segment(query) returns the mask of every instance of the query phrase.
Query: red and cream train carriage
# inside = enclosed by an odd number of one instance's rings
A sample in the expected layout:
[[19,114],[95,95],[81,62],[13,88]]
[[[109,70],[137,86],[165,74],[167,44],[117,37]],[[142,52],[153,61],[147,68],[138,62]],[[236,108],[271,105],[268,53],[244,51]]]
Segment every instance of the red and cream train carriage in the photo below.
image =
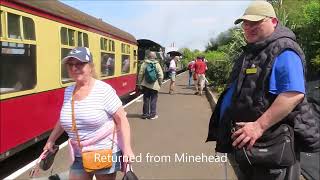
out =
[[137,60],[137,41],[133,36],[98,19],[79,11],[56,0],[45,1],[31,0],[0,0],[0,18],[1,22],[0,31],[0,91],[1,95],[0,110],[0,161],[44,137],[49,133],[58,119],[63,97],[64,88],[72,83],[64,67],[61,63],[61,59],[67,54],[69,50],[77,46],[84,46],[89,48],[92,52],[98,78],[112,85],[116,89],[118,96],[124,96],[135,90],[136,84]]

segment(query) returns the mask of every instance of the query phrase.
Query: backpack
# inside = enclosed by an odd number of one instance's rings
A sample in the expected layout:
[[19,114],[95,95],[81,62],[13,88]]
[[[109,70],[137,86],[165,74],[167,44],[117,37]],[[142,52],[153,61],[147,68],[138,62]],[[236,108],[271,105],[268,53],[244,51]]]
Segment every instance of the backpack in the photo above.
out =
[[145,79],[147,83],[153,83],[158,79],[156,69],[156,67],[154,63],[147,63],[147,65],[145,71]]

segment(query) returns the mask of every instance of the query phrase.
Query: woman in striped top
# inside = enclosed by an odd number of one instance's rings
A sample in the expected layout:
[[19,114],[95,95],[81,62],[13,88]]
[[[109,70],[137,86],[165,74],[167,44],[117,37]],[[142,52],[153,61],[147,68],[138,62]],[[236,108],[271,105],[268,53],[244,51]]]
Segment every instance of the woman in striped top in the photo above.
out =
[[[98,179],[115,179],[117,171],[121,170],[120,156],[134,158],[131,146],[130,137],[130,127],[122,103],[111,86],[99,80],[95,79],[94,65],[92,60],[92,56],[88,48],[83,47],[79,47],[70,51],[67,57],[63,58],[63,62],[67,67],[69,76],[75,80],[75,85],[70,86],[65,89],[64,100],[60,115],[60,121],[58,121],[43,150],[51,150],[57,138],[65,131],[66,131],[70,139],[70,143],[74,158],[73,164],[71,165],[69,179],[92,179],[93,175]],[[78,146],[76,133],[72,129],[72,107],[71,109],[72,95],[74,98],[74,110],[76,125],[81,143],[95,139],[92,144],[84,147],[81,149],[88,148],[91,150],[106,149],[111,149],[114,141],[113,152],[113,160],[112,167],[88,173],[83,168],[80,149]],[[112,133],[116,123],[115,140],[112,142]],[[98,137],[101,133],[111,132],[102,138]],[[123,158],[124,161],[128,161],[128,158]]]

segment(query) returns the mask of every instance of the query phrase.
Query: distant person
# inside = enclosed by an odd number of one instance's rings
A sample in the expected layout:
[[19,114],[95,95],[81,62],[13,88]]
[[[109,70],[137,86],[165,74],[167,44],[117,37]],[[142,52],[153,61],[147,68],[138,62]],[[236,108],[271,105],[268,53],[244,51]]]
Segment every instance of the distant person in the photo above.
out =
[[194,68],[195,60],[193,60],[189,62],[188,65],[189,78],[188,81],[188,86],[191,87],[192,80],[193,78]]
[[129,73],[130,69],[130,62],[129,58],[125,58],[122,63],[123,63],[122,66],[122,73]]
[[198,95],[198,93],[201,97],[203,94],[203,90],[205,83],[206,78],[205,77],[205,72],[207,68],[207,67],[202,57],[197,57],[197,59],[194,65],[195,72],[194,72],[197,79],[197,82],[195,84],[196,90],[195,95]]
[[106,62],[106,73],[109,77],[110,76],[114,75],[114,58],[110,57],[109,56]]
[[143,98],[143,113],[141,117],[143,119],[157,119],[158,117],[157,110],[157,106],[158,92],[160,89],[163,79],[163,72],[161,66],[157,60],[156,59],[156,53],[152,51],[150,51],[148,57],[149,58],[145,60],[141,66],[138,76],[138,84],[142,87],[142,91],[144,95]]
[[[112,158],[129,157],[132,158],[134,155],[131,146],[131,136],[129,123],[121,101],[112,87],[104,82],[96,79],[95,70],[91,53],[87,47],[77,47],[69,52],[69,54],[62,60],[66,67],[69,75],[76,83],[65,89],[63,105],[61,110],[60,117],[51,133],[43,150],[48,150],[53,151],[53,146],[55,142],[65,131],[70,139],[70,149],[73,155],[74,160],[69,172],[69,179],[92,179],[94,174],[97,179],[107,179],[114,180],[116,177],[116,172],[121,170],[123,164],[119,161],[113,162],[112,167],[97,170],[90,173],[84,170],[82,159],[82,152],[99,150],[104,149],[112,149]],[[115,132],[115,140],[113,137],[113,132]],[[75,118],[71,118],[73,113]],[[98,152],[96,156],[101,156]],[[126,158],[122,159],[128,162]]]
[[174,94],[175,89],[175,85],[176,71],[176,64],[179,59],[179,56],[174,56],[171,60],[170,62],[169,69],[170,85],[169,94],[172,94],[170,95]]

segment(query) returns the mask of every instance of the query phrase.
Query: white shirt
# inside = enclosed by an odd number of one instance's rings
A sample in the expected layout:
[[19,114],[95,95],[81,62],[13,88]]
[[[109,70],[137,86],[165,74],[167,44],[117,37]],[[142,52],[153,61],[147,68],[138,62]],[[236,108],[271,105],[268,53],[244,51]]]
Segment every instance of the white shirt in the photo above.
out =
[[[109,85],[104,82],[99,80],[95,80],[94,85],[92,89],[86,98],[80,101],[75,101],[75,111],[76,123],[79,135],[81,141],[89,139],[95,136],[95,132],[101,128],[107,121],[113,121],[112,115],[122,106],[122,102],[116,94],[115,90]],[[65,88],[64,100],[60,115],[60,121],[61,125],[68,135],[72,140],[76,141],[76,133],[71,131],[72,125],[72,119],[71,102],[73,91],[75,86],[73,85]],[[105,138],[98,142],[93,146],[97,149],[110,149],[112,144],[112,139]],[[121,149],[115,144],[112,152],[116,152]],[[80,156],[80,152],[75,152],[75,156]]]
[[171,72],[175,72],[176,70],[176,63],[174,59],[173,58],[170,62],[169,69]]

